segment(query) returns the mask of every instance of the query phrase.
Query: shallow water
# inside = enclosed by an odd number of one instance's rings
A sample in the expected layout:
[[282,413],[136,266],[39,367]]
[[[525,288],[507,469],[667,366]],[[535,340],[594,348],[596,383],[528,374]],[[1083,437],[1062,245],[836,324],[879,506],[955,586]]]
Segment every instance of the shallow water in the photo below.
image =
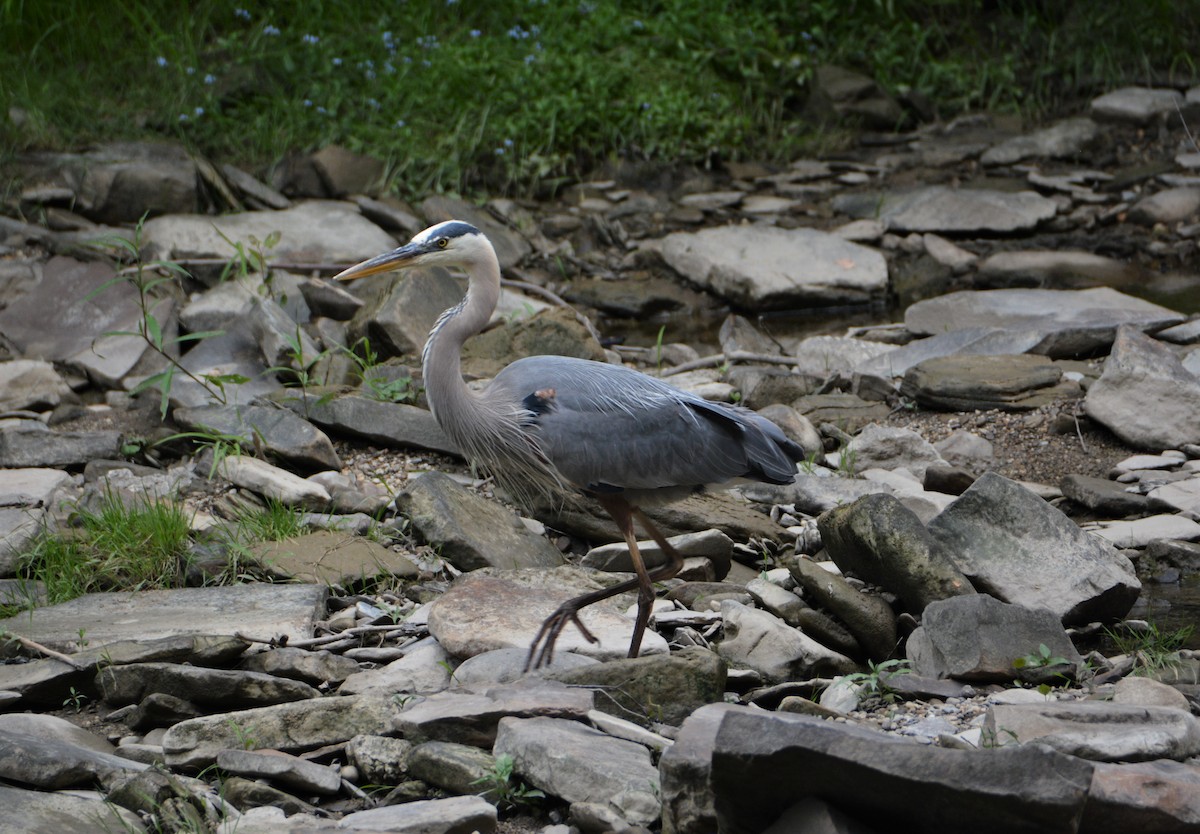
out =
[[1163,584],[1150,581],[1144,582],[1142,593],[1130,616],[1145,619],[1157,627],[1160,633],[1168,634],[1190,625],[1194,628],[1183,648],[1200,649],[1200,575],[1193,575],[1178,583]]

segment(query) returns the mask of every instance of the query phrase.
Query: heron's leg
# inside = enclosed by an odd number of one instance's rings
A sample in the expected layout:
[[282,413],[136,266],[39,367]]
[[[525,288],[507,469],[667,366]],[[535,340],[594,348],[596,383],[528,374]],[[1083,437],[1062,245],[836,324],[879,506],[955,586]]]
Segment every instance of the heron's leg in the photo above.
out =
[[631,560],[638,579],[638,609],[628,657],[637,657],[652,608],[655,594],[652,581],[640,553],[633,524],[633,514],[638,511],[623,499],[616,496],[604,496],[597,499],[618,525],[627,544]]
[[[555,642],[565,627],[573,622],[590,642],[598,642],[578,618],[578,612],[589,605],[635,589],[639,589],[639,609],[630,656],[636,656],[648,619],[654,597],[653,582],[676,576],[682,565],[682,558],[647,518],[642,513],[618,496],[605,496],[597,499],[617,524],[630,547],[631,556],[638,576],[608,588],[588,593],[567,601],[546,619],[532,643],[525,667],[526,671],[548,664],[552,659]],[[647,571],[636,544],[632,523],[635,514],[642,526],[668,557],[669,563]]]

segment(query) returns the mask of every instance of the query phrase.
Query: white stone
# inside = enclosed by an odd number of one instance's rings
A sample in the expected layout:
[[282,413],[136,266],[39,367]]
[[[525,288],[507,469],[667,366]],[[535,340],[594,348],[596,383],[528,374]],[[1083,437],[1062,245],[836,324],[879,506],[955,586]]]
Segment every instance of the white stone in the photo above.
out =
[[300,506],[315,510],[327,507],[331,499],[327,491],[319,484],[300,477],[256,458],[240,455],[233,455],[222,458],[217,464],[216,469],[218,474],[238,486],[250,490],[288,506]]
[[1200,539],[1200,524],[1181,515],[1161,514],[1134,520],[1102,521],[1087,525],[1084,529],[1104,539],[1119,548],[1141,548],[1156,540],[1169,539],[1189,541]]

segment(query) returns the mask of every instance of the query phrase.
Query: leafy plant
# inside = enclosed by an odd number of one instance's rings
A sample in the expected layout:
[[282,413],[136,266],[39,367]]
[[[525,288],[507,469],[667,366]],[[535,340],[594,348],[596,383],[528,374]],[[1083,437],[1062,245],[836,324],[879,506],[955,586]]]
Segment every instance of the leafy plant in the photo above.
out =
[[896,697],[896,691],[887,684],[890,678],[897,675],[910,674],[912,670],[910,661],[903,659],[890,659],[878,663],[868,660],[868,671],[853,673],[843,676],[842,680],[849,684],[856,685],[860,688],[860,694],[865,698],[878,696],[890,704]]
[[125,284],[133,288],[137,295],[140,318],[136,331],[111,331],[104,336],[135,336],[143,339],[150,348],[168,363],[164,369],[148,376],[129,392],[134,395],[154,388],[160,392],[160,415],[165,418],[175,377],[180,373],[205,389],[211,397],[221,403],[225,402],[225,385],[248,382],[246,377],[236,374],[194,374],[182,365],[176,354],[184,344],[220,335],[224,331],[202,331],[167,338],[155,313],[161,302],[158,289],[189,275],[179,264],[167,260],[143,261],[141,256],[144,216],[135,227],[131,240],[116,235],[96,242],[97,247],[110,249],[132,261],[133,265],[118,271],[116,276],[103,284],[85,298],[90,300],[114,286]]
[[68,697],[63,702],[64,708],[70,707],[77,713],[81,712],[85,703],[89,699],[86,695],[80,692],[73,686],[70,686]]
[[378,354],[372,349],[369,340],[364,336],[351,348],[342,348],[347,356],[357,365],[360,379],[369,397],[382,402],[415,403],[419,396],[419,388],[413,384],[412,377],[406,375],[393,378],[379,372]]
[[1042,642],[1036,652],[1014,659],[1013,667],[1017,669],[1039,669],[1072,664],[1068,659],[1060,656],[1052,656],[1051,650]]
[[252,750],[257,748],[258,744],[257,740],[252,733],[232,718],[228,718],[226,722],[232,731],[238,742],[244,750]]
[[486,798],[501,810],[511,810],[526,806],[545,797],[544,792],[529,787],[523,782],[513,780],[514,760],[510,754],[496,755],[493,772],[472,782],[474,784],[487,786],[478,794]]

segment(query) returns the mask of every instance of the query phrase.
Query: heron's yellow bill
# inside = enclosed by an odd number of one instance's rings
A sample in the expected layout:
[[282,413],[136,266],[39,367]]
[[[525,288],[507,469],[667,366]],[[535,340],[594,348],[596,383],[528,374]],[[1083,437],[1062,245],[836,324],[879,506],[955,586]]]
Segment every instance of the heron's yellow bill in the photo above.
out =
[[334,280],[347,282],[374,275],[397,270],[408,266],[422,251],[413,245],[409,244],[384,254],[369,259],[346,269],[334,276]]

